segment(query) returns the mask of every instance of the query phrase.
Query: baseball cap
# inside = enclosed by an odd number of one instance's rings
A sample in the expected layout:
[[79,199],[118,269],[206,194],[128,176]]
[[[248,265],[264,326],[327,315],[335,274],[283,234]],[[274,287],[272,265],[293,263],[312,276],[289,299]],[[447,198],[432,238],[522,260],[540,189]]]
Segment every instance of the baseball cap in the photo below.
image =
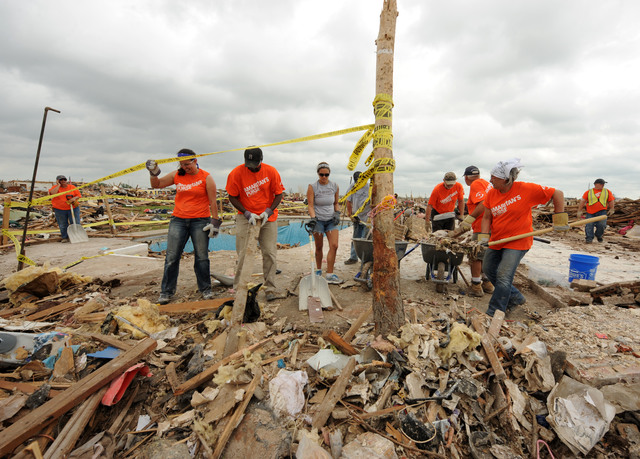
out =
[[448,185],[451,185],[457,182],[457,178],[454,172],[447,172],[444,176],[444,183]]
[[468,166],[465,170],[463,174],[463,176],[475,175],[479,175],[480,174],[479,169],[475,166]]
[[263,159],[263,154],[261,148],[251,148],[245,150],[244,155],[245,162],[245,166],[249,167],[254,168],[258,167],[261,163]]
[[56,181],[63,180],[67,180],[67,178],[63,175],[59,175],[56,177]]
[[600,178],[599,178],[594,181],[594,184],[603,184],[607,183],[604,179]]

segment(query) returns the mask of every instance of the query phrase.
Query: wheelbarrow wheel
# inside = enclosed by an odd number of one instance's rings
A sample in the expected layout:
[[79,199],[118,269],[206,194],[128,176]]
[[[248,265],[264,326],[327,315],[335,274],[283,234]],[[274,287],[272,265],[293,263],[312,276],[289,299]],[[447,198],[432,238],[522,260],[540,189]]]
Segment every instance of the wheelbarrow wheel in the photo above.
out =
[[439,262],[437,268],[437,276],[436,276],[439,282],[436,285],[436,291],[439,293],[443,293],[445,289],[444,281],[445,277],[445,263],[443,262]]
[[362,275],[365,280],[366,278],[366,284],[365,284],[368,290],[371,290],[373,286],[372,276],[373,266],[373,262],[368,262],[363,265],[362,271]]

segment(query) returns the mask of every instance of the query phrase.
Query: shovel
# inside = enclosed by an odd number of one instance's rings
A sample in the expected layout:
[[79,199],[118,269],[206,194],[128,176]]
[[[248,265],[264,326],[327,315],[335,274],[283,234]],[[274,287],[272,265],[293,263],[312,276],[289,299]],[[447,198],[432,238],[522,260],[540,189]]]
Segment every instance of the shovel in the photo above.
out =
[[[510,237],[495,241],[488,242],[489,247],[500,244],[532,236],[536,236],[550,232],[555,230],[552,228],[547,228],[538,230]],[[602,220],[607,218],[606,214],[601,216],[584,219],[569,223],[568,226],[571,227],[575,227]]]
[[77,243],[88,242],[89,239],[87,234],[84,229],[80,224],[76,224],[74,213],[74,209],[71,205],[71,215],[73,223],[67,229],[70,243]]
[[309,234],[309,240],[311,264],[311,272],[309,276],[305,276],[300,282],[299,287],[299,310],[309,310],[310,322],[322,322],[322,308],[326,308],[331,307],[332,302],[328,284],[324,278],[315,274],[316,268],[315,261],[315,257],[313,249],[313,243],[312,232],[306,224],[305,226]]

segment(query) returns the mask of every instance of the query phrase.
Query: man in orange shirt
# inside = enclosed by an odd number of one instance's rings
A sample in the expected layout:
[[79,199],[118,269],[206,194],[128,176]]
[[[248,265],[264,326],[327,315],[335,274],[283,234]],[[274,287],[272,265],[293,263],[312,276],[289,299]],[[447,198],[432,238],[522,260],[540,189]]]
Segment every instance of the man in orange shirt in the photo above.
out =
[[[502,239],[527,233],[532,231],[532,218],[531,209],[535,206],[546,203],[552,199],[554,207],[553,230],[568,231],[568,216],[564,209],[564,194],[560,190],[531,183],[515,181],[522,166],[518,158],[506,161],[501,161],[491,171],[491,182],[493,189],[487,191],[483,204],[485,209],[481,225],[482,232],[478,237],[479,242],[497,241]],[[495,288],[489,303],[487,314],[492,317],[497,309],[506,312],[507,309],[524,303],[526,299],[512,283],[518,264],[534,242],[531,236],[488,247],[484,256],[483,267],[485,273]]]
[[69,242],[67,227],[74,222],[70,213],[73,212],[73,216],[77,224],[81,222],[79,206],[76,205],[78,200],[81,196],[79,190],[73,185],[68,182],[66,177],[59,174],[56,178],[56,184],[48,190],[48,195],[53,195],[64,192],[65,194],[52,198],[52,205],[57,223],[59,227],[63,243]]
[[436,217],[439,215],[454,212],[456,207],[456,200],[459,213],[458,218],[462,220],[464,213],[464,191],[462,185],[456,181],[457,178],[454,172],[447,172],[444,177],[443,182],[437,185],[434,188],[429,198],[425,218],[425,226],[428,233],[430,229],[434,232],[440,230],[453,230],[455,225],[455,216],[442,219]]
[[[477,218],[484,213],[484,209],[483,202],[487,191],[493,187],[490,183],[480,177],[480,170],[475,166],[469,166],[465,170],[463,175],[465,182],[470,188],[469,197],[467,201],[467,208],[468,214],[455,232],[459,234],[465,231],[473,229],[473,235],[471,240],[477,240],[478,236],[481,232],[481,220]],[[469,254],[469,261],[472,280],[472,284],[469,290],[469,296],[477,297],[481,297],[486,293],[491,293],[495,290],[492,284],[482,273],[482,262],[484,255],[484,251],[481,247],[475,255]]]
[[[601,178],[594,180],[594,187],[584,193],[580,201],[577,213],[577,218],[582,218],[583,209],[586,203],[587,218],[590,218],[605,215],[612,216],[615,211],[615,198],[612,192],[603,186],[607,183]],[[599,242],[603,242],[603,235],[606,228],[606,219],[593,223],[589,223],[585,225],[586,244],[592,243],[594,236],[594,226],[595,228],[595,236]]]
[[276,262],[277,244],[277,221],[278,212],[277,207],[282,199],[282,194],[285,190],[278,172],[274,167],[263,163],[263,154],[261,148],[250,148],[244,151],[245,162],[232,170],[227,179],[226,189],[231,203],[239,212],[236,218],[236,251],[238,255],[234,288],[237,288],[238,279],[244,263],[245,251],[249,225],[256,225],[257,221],[261,219],[261,226],[258,239],[263,259],[263,274],[265,281],[266,297],[268,301],[275,299],[276,295],[275,277],[277,268]]

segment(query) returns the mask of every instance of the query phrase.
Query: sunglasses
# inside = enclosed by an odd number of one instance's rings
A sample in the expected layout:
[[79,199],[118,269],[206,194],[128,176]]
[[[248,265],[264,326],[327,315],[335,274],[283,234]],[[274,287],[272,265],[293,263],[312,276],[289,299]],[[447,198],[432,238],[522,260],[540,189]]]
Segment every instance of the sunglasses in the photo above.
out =
[[328,173],[319,173],[317,174],[321,177],[329,177],[330,174]]

